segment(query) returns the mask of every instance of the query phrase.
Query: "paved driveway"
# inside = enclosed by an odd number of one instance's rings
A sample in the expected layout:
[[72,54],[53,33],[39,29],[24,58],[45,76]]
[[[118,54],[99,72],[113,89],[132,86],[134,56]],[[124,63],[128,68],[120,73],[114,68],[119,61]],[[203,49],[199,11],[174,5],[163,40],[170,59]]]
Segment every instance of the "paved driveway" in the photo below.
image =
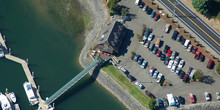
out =
[[[187,52],[179,42],[171,40],[171,35],[172,37],[173,30],[168,34],[163,33],[163,29],[166,24],[162,19],[156,22],[148,15],[132,2],[129,0],[121,0],[120,4],[128,7],[131,14],[135,16],[133,20],[125,24],[128,29],[133,30],[134,36],[126,40],[128,41],[132,40],[129,44],[127,52],[118,58],[122,61],[118,64],[126,68],[131,74],[137,78],[137,81],[142,83],[146,88],[144,89],[153,93],[157,98],[161,98],[166,97],[166,94],[171,93],[175,96],[181,96],[185,97],[186,105],[190,103],[188,99],[187,94],[190,92],[197,96],[197,102],[205,102],[204,92],[208,92],[212,94],[214,100],[216,100],[215,92],[220,91],[220,86],[217,84],[220,84],[220,77],[215,74],[214,70],[210,70],[205,67],[208,61],[207,59],[203,62],[199,62],[198,60],[194,60],[194,54]],[[171,47],[171,50],[176,50],[179,54],[180,58],[181,58],[187,62],[182,70],[186,71],[189,66],[193,67],[195,69],[201,69],[207,77],[209,77],[212,82],[208,84],[198,82],[188,83],[184,83],[176,74],[171,72],[163,63],[163,62],[150,51],[145,47],[141,44],[137,42],[136,34],[140,34],[141,28],[144,23],[148,28],[152,28],[154,33],[156,37],[152,40],[155,42],[157,38],[161,38],[162,41],[164,41],[163,46],[159,50],[163,50],[165,43]],[[156,80],[149,76],[149,70],[152,66],[156,67],[158,71],[164,75],[166,80],[170,81],[174,85],[167,87],[162,87],[154,81]],[[148,62],[148,66],[146,69],[142,69],[138,63],[133,61],[129,59],[131,51],[134,51],[142,56]],[[165,36],[162,39],[161,36]]]

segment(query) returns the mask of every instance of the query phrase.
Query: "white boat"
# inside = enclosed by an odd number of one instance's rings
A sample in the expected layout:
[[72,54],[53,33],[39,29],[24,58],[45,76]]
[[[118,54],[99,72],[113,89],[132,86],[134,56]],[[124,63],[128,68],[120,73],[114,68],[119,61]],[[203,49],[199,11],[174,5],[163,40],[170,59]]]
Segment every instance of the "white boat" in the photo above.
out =
[[8,99],[4,94],[0,93],[0,101],[2,109],[3,110],[12,110],[10,103]]
[[1,45],[1,42],[0,44],[0,58],[3,58],[5,55]]
[[23,85],[26,93],[29,101],[31,105],[34,105],[38,103],[38,100],[35,95],[33,91],[31,83],[27,82],[26,81]]
[[15,92],[11,92],[10,94],[9,92],[9,96],[12,102],[15,103],[16,103],[16,97],[14,93]]

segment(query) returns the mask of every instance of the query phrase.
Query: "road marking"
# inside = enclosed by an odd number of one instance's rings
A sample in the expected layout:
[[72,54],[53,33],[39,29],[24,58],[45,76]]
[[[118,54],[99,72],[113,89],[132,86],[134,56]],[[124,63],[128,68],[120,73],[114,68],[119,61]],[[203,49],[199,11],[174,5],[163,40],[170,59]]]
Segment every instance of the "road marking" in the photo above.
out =
[[186,17],[188,18],[186,19],[188,19],[196,26],[204,33],[211,39],[219,46],[220,46],[220,44],[216,41],[202,29],[194,22],[187,16],[186,15],[185,13],[184,13],[177,7],[169,0],[167,1],[171,3],[169,4],[171,4],[179,11]]

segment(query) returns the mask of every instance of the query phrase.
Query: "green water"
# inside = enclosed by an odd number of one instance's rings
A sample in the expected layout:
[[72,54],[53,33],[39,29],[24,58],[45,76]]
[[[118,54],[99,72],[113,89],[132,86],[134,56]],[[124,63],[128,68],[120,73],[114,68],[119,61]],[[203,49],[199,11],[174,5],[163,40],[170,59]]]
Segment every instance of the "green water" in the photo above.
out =
[[[0,0],[0,31],[6,35],[7,45],[12,50],[12,54],[23,59],[29,58],[30,69],[35,72],[35,80],[38,86],[40,84],[40,92],[43,99],[50,96],[72,78],[79,73],[82,69],[78,63],[79,54],[83,46],[84,37],[79,33],[83,32],[84,26],[79,9],[77,2],[74,0],[67,6],[71,7],[69,12],[65,14],[65,3],[72,0],[4,0]],[[121,110],[126,108],[95,81],[90,79],[89,75],[85,76],[78,84],[60,98],[54,102],[57,110]],[[16,93],[17,99],[21,109],[24,110],[33,110],[37,108],[29,105],[27,97],[23,88],[23,84],[27,79],[21,65],[5,59],[0,59],[0,91],[5,93],[5,88]]]

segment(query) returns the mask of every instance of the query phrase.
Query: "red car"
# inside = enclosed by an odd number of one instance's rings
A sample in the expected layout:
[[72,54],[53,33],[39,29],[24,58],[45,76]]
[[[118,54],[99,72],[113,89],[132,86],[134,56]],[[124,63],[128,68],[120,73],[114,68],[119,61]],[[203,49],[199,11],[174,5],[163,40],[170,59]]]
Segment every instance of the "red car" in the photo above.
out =
[[192,93],[189,93],[188,96],[191,103],[195,103],[195,100]]
[[169,56],[170,57],[172,52],[170,48],[167,52],[167,56]]
[[213,65],[214,61],[210,59],[208,62],[207,67],[207,68],[211,69]]
[[156,56],[159,57],[160,57],[160,56],[162,52],[161,50],[158,50]]
[[157,21],[160,17],[159,13],[158,15],[157,13],[154,17],[154,20]]
[[146,90],[145,93],[148,97],[152,98],[156,98],[153,94]]
[[194,59],[198,60],[201,53],[201,52],[197,50],[195,54]]

